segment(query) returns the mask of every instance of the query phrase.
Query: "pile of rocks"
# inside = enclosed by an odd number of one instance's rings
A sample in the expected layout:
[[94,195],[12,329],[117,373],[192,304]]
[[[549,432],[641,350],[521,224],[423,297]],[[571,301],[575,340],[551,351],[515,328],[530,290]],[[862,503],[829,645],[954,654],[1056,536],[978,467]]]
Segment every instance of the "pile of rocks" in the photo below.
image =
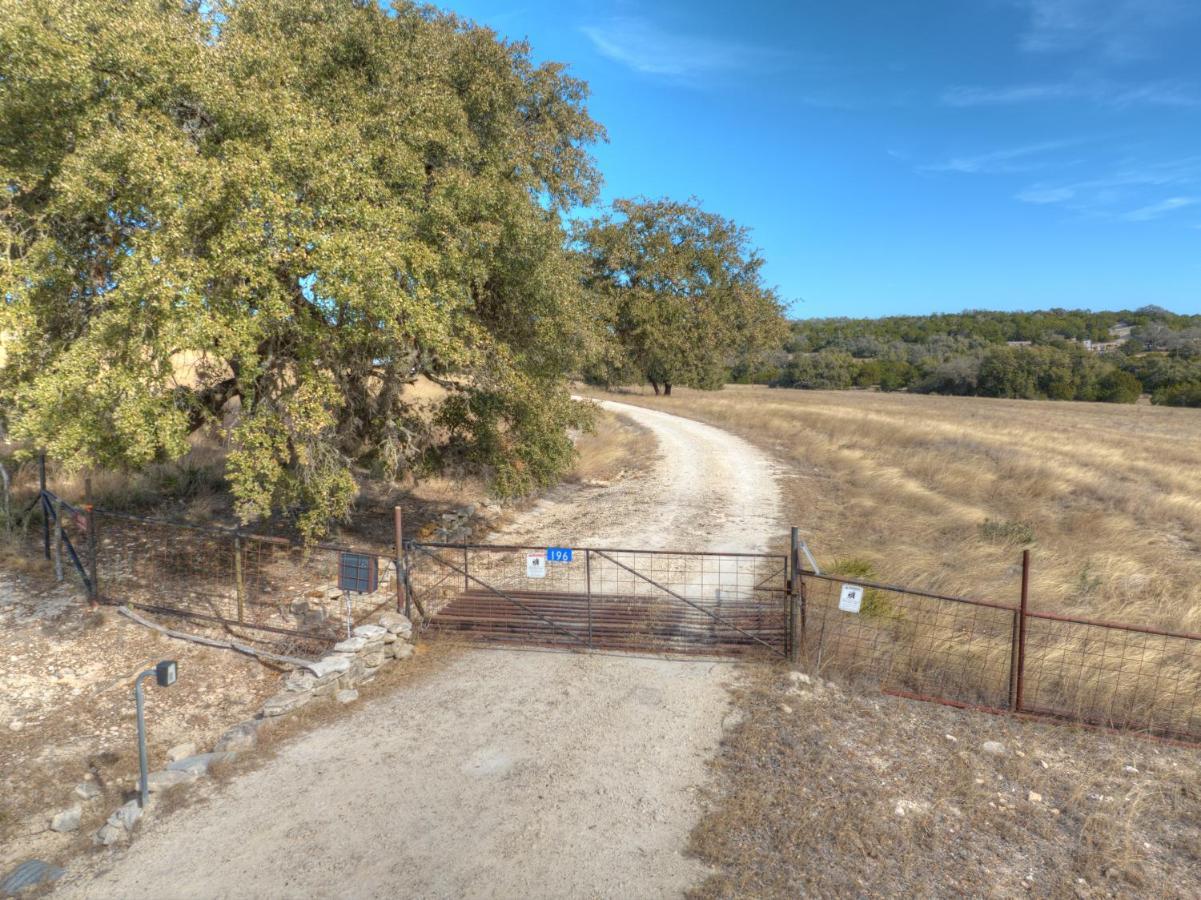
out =
[[390,660],[406,659],[413,654],[412,625],[407,616],[394,612],[386,612],[378,617],[377,623],[361,625],[354,629],[351,637],[335,645],[332,652],[321,659],[291,673],[285,678],[282,691],[266,701],[260,712],[260,717],[273,718],[300,708],[315,697],[338,694],[340,700],[345,701],[355,686],[372,680],[381,666]]
[[477,508],[473,503],[441,516],[441,523],[434,532],[435,538],[439,541],[449,543],[468,542],[472,535],[471,519],[476,515]]

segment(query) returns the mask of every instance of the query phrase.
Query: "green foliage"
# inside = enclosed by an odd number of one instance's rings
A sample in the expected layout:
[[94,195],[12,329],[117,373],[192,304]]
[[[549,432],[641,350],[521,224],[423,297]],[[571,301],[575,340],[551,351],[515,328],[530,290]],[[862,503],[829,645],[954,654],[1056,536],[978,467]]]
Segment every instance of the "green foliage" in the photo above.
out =
[[[562,376],[596,354],[603,343],[560,221],[565,210],[594,201],[599,179],[586,147],[604,134],[584,108],[588,89],[556,63],[534,64],[527,47],[426,7],[319,0],[217,0],[207,3],[148,0],[0,0],[0,324],[8,360],[0,371],[0,422],[16,440],[40,446],[68,466],[137,467],[183,455],[188,434],[210,422],[227,426],[229,479],[243,520],[286,510],[311,537],[345,514],[356,494],[354,472],[362,466],[389,476],[449,464],[489,473],[503,493],[524,490],[552,479],[572,458],[564,428],[578,420]],[[420,408],[403,389],[422,375],[446,387],[446,399]],[[194,362],[194,377],[177,377],[181,360]]]
[[[885,592],[875,588],[865,588],[860,608],[859,615],[869,618],[896,619],[901,618],[901,614],[891,599]],[[847,583],[877,580],[874,567],[870,561],[857,557],[836,560],[827,574],[842,579]]]
[[[1162,389],[1201,380],[1201,316],[1178,316],[1153,306],[1133,311],[1098,313],[1060,310],[1026,313],[970,311],[961,314],[864,319],[822,319],[793,322],[790,335],[778,352],[788,355],[777,376],[761,380],[774,386],[834,389],[852,387],[976,396],[1134,403],[1148,390],[1165,402],[1191,396],[1185,387],[1173,394]],[[1083,340],[1105,343],[1104,352],[1084,347]]]
[[661,384],[669,394],[673,384],[705,389],[720,388],[734,359],[750,360],[784,337],[784,325],[777,295],[761,283],[762,258],[750,247],[748,233],[730,220],[704,211],[694,202],[638,199],[614,201],[614,213],[578,226],[574,238],[587,263],[587,282],[605,316],[609,330],[627,362],[610,364],[606,379],[630,365],[658,390]]
[[978,527],[981,538],[992,543],[1019,545],[1032,544],[1035,540],[1035,533],[1032,525],[1028,522],[1016,521],[1001,521],[986,519]]
[[1162,388],[1152,395],[1152,403],[1170,406],[1201,407],[1201,380],[1172,385]]
[[848,354],[840,352],[796,354],[782,373],[780,380],[783,384],[794,387],[810,389],[846,389],[854,384],[858,366],[853,358]]

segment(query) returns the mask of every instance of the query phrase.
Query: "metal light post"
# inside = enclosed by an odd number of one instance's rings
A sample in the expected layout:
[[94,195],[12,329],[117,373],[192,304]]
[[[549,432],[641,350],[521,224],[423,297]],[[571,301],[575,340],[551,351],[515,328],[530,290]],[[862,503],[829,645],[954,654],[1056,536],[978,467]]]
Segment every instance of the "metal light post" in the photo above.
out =
[[135,693],[140,772],[139,788],[140,786],[139,804],[142,809],[146,808],[149,802],[147,754],[144,715],[144,698],[142,680],[150,676],[154,676],[158,685],[165,688],[171,685],[177,680],[177,663],[173,660],[165,660],[158,663],[155,668],[146,670],[139,674],[135,680]]

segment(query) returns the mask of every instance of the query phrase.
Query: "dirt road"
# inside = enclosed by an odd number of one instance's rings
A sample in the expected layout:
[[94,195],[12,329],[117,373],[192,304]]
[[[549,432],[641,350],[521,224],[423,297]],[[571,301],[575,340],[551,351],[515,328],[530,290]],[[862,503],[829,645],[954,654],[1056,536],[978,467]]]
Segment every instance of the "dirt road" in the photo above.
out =
[[[705,874],[702,866],[682,853],[699,812],[696,793],[721,734],[733,669],[729,664],[616,656],[482,649],[463,653],[438,672],[292,742],[264,766],[234,780],[219,795],[149,830],[98,875],[93,866],[74,871],[59,893],[74,897],[517,897],[676,897]],[[717,429],[648,409],[605,404],[653,431],[660,453],[650,470],[612,486],[565,490],[538,504],[506,529],[507,536],[656,548],[759,550],[780,533],[778,492],[771,463],[750,445]]]

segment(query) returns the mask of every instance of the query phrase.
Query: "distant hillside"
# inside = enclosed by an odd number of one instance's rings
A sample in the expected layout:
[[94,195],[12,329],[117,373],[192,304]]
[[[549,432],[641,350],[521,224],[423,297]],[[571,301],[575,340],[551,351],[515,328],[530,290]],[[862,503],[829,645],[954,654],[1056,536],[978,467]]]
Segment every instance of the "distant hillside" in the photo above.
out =
[[966,311],[962,313],[870,319],[828,318],[793,321],[786,341],[776,350],[737,362],[731,373],[734,381],[813,389],[877,388],[882,390],[1016,398],[1133,402],[1146,392],[1156,403],[1201,407],[1201,315],[1181,316],[1151,305],[1135,310],[1108,312],[1057,309],[1029,312]]

